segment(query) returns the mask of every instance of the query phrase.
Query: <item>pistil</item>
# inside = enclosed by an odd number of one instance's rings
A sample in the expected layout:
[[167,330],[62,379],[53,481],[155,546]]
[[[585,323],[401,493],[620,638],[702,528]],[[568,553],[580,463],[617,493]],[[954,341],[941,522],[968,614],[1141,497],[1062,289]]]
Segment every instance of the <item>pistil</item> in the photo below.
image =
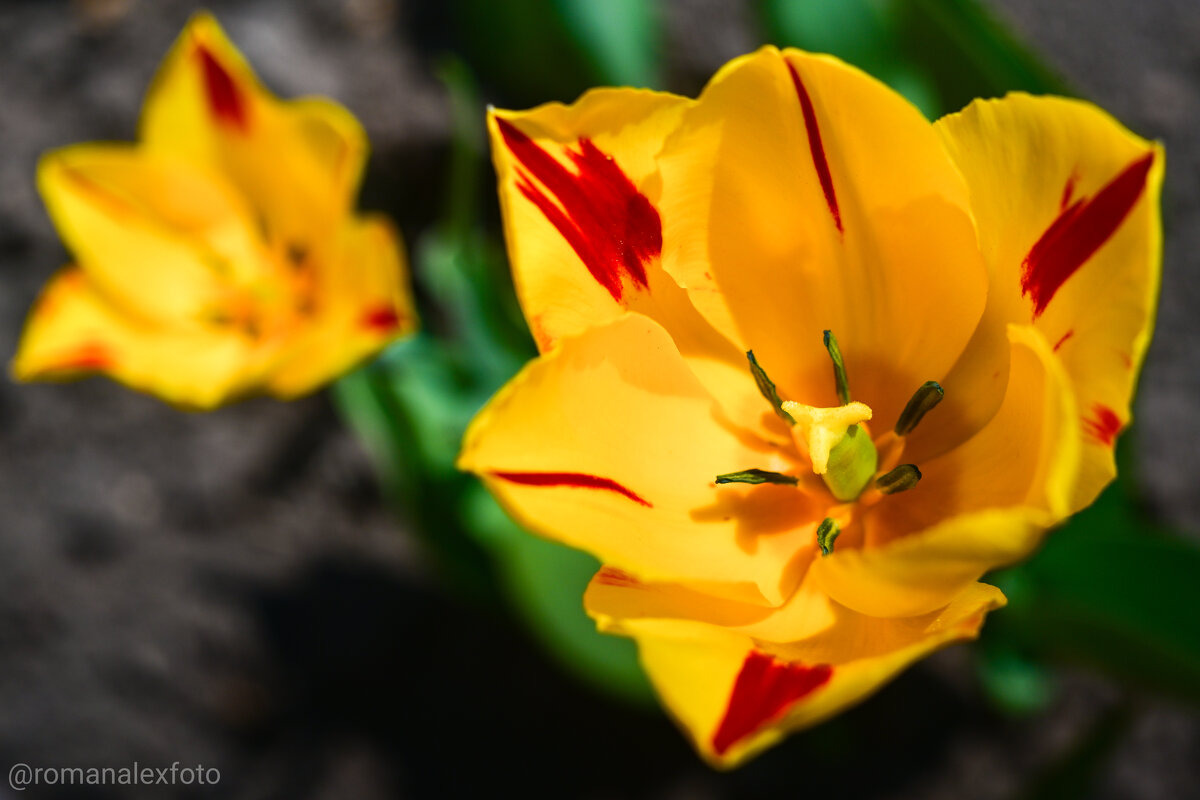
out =
[[814,474],[820,475],[835,498],[843,502],[853,501],[867,487],[878,466],[878,454],[870,436],[861,424],[872,418],[872,409],[859,401],[831,408],[819,408],[785,400],[781,406],[797,422],[792,429],[798,448],[809,456]]

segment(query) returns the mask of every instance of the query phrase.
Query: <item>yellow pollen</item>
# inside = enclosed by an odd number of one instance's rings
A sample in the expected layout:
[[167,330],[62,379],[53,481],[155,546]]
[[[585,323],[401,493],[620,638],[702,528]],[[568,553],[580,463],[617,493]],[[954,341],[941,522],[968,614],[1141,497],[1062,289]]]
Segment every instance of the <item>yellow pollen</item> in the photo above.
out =
[[850,427],[871,419],[873,410],[865,404],[856,401],[840,406],[829,408],[814,407],[791,401],[784,401],[781,407],[795,419],[793,434],[800,448],[808,453],[815,474],[824,475],[827,471],[830,452],[843,438]]

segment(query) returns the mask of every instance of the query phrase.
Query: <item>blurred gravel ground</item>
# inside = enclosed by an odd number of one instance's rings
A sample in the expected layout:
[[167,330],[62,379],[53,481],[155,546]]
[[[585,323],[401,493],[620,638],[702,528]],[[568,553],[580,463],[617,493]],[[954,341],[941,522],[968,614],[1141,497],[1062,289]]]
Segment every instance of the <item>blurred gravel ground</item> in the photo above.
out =
[[[902,798],[1009,798],[1079,742],[1081,734],[1119,701],[1115,690],[1094,679],[1071,676],[1046,714],[1008,721],[987,710],[972,681],[966,650],[953,650],[913,670],[868,705],[792,741],[735,775],[718,776],[698,764],[665,719],[597,698],[558,673],[501,614],[444,598],[378,494],[369,463],[322,395],[292,405],[255,400],[205,416],[182,414],[103,380],[68,385],[0,386],[0,771],[17,760],[44,767],[203,764],[223,773],[216,790],[180,787],[85,793],[31,788],[24,797],[386,798],[521,789],[534,796],[709,798],[793,795]],[[1169,160],[1167,268],[1159,330],[1143,382],[1138,453],[1152,505],[1170,519],[1200,532],[1200,415],[1199,271],[1200,6],[1192,0],[1045,3],[1035,0],[995,0],[996,5],[1072,82],[1140,133],[1166,140]],[[133,139],[142,91],[193,6],[180,0],[9,1],[0,4],[0,353],[13,353],[23,317],[42,283],[66,258],[32,188],[38,153],[81,140]],[[431,69],[429,4],[383,0],[246,1],[210,4],[270,87],[283,95],[326,93],[348,105],[365,124],[375,149],[362,205],[393,213],[411,239],[429,224],[443,162],[447,105]],[[1200,798],[1200,722],[1195,715],[1152,700],[1134,700],[1135,720],[1094,790],[1097,798]],[[664,4],[669,77],[676,90],[695,92],[719,64],[760,44],[747,5],[716,0],[680,0]]]

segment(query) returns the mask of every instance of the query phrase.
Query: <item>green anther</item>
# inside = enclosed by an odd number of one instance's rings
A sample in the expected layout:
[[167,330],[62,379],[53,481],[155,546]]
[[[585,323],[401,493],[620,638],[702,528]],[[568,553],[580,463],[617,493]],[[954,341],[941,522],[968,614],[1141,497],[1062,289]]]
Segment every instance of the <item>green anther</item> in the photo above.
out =
[[752,484],[756,485],[765,483],[794,486],[798,484],[798,478],[780,473],[757,469],[749,469],[741,471],[717,476],[715,482],[719,484],[739,483]]
[[869,484],[878,466],[878,454],[873,442],[860,426],[854,425],[848,428],[846,433],[830,452],[827,471],[821,476],[834,497],[841,502],[854,501]]
[[782,408],[782,402],[779,396],[775,385],[769,378],[766,373],[759,365],[752,351],[746,351],[751,370],[759,390],[772,406],[776,414],[790,426],[795,424],[793,417]]
[[894,431],[898,436],[906,436],[914,430],[925,415],[940,403],[944,396],[944,389],[935,381],[927,381],[914,393],[897,420]]
[[829,556],[833,551],[835,542],[840,533],[840,528],[837,522],[831,518],[825,518],[818,527],[816,534],[817,544],[823,556]]
[[851,399],[843,358],[836,338],[831,330],[825,330],[823,334],[824,344],[832,361],[838,396],[842,405],[848,404]]
[[920,471],[914,464],[903,464],[876,479],[875,484],[879,491],[888,495],[912,489],[917,485],[922,476]]

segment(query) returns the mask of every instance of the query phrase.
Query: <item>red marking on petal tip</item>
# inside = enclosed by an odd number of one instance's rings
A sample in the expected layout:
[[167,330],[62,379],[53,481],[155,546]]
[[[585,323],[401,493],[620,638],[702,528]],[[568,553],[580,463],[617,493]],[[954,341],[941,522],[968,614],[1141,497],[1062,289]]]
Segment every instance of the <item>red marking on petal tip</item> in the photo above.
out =
[[828,663],[808,666],[780,661],[769,655],[752,650],[746,658],[736,679],[726,712],[712,739],[713,750],[721,756],[733,745],[757,731],[765,724],[782,715],[791,705],[826,684],[833,674],[833,668]]
[[1077,200],[1064,209],[1033,246],[1024,260],[1021,281],[1022,294],[1029,297],[1033,304],[1033,320],[1041,315],[1058,290],[1118,229],[1143,193],[1146,181],[1155,154],[1151,152],[1129,165],[1094,196]]
[[1093,405],[1092,411],[1094,416],[1093,420],[1086,417],[1083,421],[1085,432],[1102,445],[1111,446],[1114,442],[1122,427],[1121,421],[1115,412],[1107,406],[1098,403]]
[[844,231],[830,170],[824,149],[814,107],[810,97],[797,71],[790,61],[784,59],[800,102],[812,159],[830,212],[839,233]]
[[58,361],[56,368],[63,370],[101,370],[111,367],[114,361],[110,348],[100,342],[86,342],[68,353]]
[[631,575],[615,567],[606,566],[601,568],[595,576],[594,580],[599,584],[625,588],[634,587],[640,585],[638,580]]
[[[662,246],[661,218],[657,210],[635,186],[612,157],[602,152],[588,138],[580,138],[576,149],[566,149],[566,156],[576,171],[571,171],[506,119],[497,118],[497,124],[506,146],[519,163],[517,186],[522,195],[536,206],[568,243],[594,278],[620,303],[624,294],[626,277],[639,289],[649,289],[645,264],[660,255]],[[534,178],[545,188],[535,187]]]
[[243,95],[230,74],[211,52],[204,45],[196,45],[196,55],[201,64],[207,96],[210,108],[217,121],[242,132],[248,130],[248,109]]
[[495,477],[517,484],[542,487],[567,487],[597,489],[615,492],[646,507],[652,507],[652,504],[624,486],[610,479],[583,473],[563,472],[516,472],[498,471],[490,473]]
[[1058,352],[1061,347],[1074,335],[1074,329],[1069,329],[1055,344],[1053,347],[1053,352]]
[[360,325],[369,330],[380,333],[387,333],[399,327],[402,317],[392,306],[379,306],[365,310],[360,320]]

